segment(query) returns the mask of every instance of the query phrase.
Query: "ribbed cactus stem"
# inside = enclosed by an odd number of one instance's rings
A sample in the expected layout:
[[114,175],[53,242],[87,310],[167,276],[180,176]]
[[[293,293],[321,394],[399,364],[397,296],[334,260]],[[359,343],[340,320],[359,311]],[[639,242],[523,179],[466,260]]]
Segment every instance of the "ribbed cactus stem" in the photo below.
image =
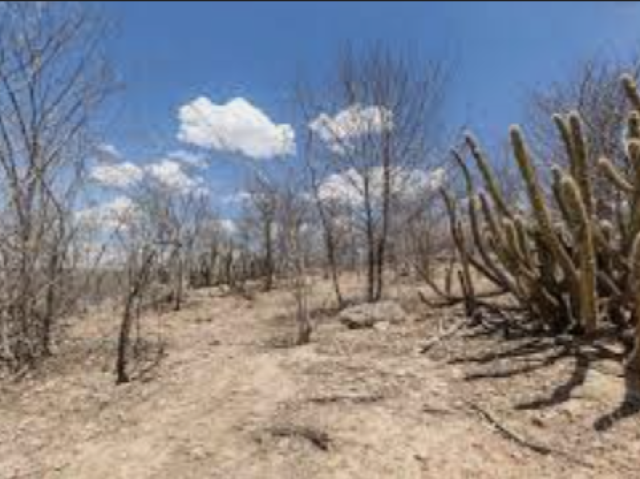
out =
[[629,204],[630,208],[630,217],[628,225],[627,239],[625,251],[629,253],[635,237],[640,231],[640,140],[633,139],[626,142],[626,152],[629,163],[633,170],[633,180],[634,188],[633,192],[630,196]]
[[606,157],[602,157],[597,161],[598,168],[607,179],[609,181],[618,189],[625,193],[632,193],[634,189],[633,185],[617,167]]
[[570,221],[570,215],[564,201],[562,193],[561,181],[563,176],[563,172],[560,168],[556,166],[551,166],[552,178],[552,190],[554,198],[561,214],[563,219],[568,222]]
[[490,202],[487,197],[485,193],[480,193],[478,197],[480,201],[481,208],[484,214],[486,221],[487,225],[492,236],[499,240],[502,243],[504,243],[505,239],[504,231],[501,224],[496,216],[496,214],[493,210]]
[[631,292],[633,299],[634,312],[635,322],[635,343],[634,348],[627,361],[627,366],[632,369],[637,373],[640,373],[640,234],[634,239],[630,260],[632,270],[631,279]]
[[561,267],[564,273],[574,284],[578,284],[578,275],[572,260],[557,236],[549,210],[547,207],[543,191],[539,183],[535,169],[524,141],[522,133],[519,127],[512,126],[510,132],[515,157],[526,186],[527,191],[536,220],[539,225],[542,238],[547,245]]
[[497,270],[496,266],[492,261],[490,255],[487,251],[484,241],[484,236],[481,227],[481,223],[479,217],[480,201],[477,195],[475,195],[469,199],[469,214],[471,234],[477,249],[482,259],[492,270]]
[[510,218],[512,217],[511,211],[507,205],[502,191],[499,186],[494,173],[485,155],[480,148],[476,139],[468,132],[465,136],[465,140],[474,158],[485,183],[488,193],[501,214]]
[[505,234],[506,243],[510,251],[511,256],[518,262],[526,263],[526,261],[524,253],[520,247],[520,244],[516,228],[514,221],[507,218],[502,220],[503,230]]
[[599,227],[603,237],[609,243],[613,242],[615,229],[613,223],[607,219],[599,221]]
[[465,303],[468,315],[471,316],[475,309],[475,296],[474,287],[471,275],[470,258],[470,254],[467,248],[467,243],[462,225],[457,214],[457,206],[454,200],[451,196],[445,189],[441,189],[440,191],[445,203],[449,219],[450,227],[452,236],[456,244],[462,267],[462,274],[467,287],[465,291]]
[[634,110],[640,111],[640,96],[638,93],[636,81],[632,75],[626,74],[622,76],[621,81],[626,95]]
[[575,156],[571,128],[568,121],[560,114],[555,114],[552,118],[560,134],[560,136],[565,146],[568,161],[569,161],[570,170],[572,175],[576,176],[575,165],[573,159]]
[[578,184],[572,177],[565,175],[561,181],[564,200],[573,217],[575,244],[578,250],[580,268],[579,273],[580,282],[579,287],[580,294],[579,301],[580,307],[581,323],[586,333],[590,334],[594,333],[597,327],[597,279],[595,246],[591,220],[582,197]]
[[632,139],[627,141],[625,145],[626,153],[629,163],[634,172],[635,180],[636,185],[640,186],[640,140],[636,139]]
[[528,267],[533,267],[533,257],[532,253],[529,239],[529,235],[525,221],[522,216],[516,215],[514,219],[514,223],[516,231],[519,247],[523,254]]
[[573,150],[573,154],[572,163],[574,163],[574,176],[580,189],[581,196],[589,216],[593,215],[593,190],[591,182],[590,170],[588,162],[588,150],[586,140],[584,136],[582,122],[578,112],[573,111],[569,116],[569,123],[571,130]]
[[627,139],[640,139],[640,112],[636,111],[632,111],[629,115],[627,122]]

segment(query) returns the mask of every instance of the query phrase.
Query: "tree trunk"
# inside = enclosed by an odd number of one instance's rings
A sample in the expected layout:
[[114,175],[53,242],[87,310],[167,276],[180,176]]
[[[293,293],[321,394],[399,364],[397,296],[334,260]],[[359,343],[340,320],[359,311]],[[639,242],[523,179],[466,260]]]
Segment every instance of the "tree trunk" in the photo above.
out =
[[118,349],[116,368],[116,384],[126,383],[130,381],[127,371],[127,356],[130,344],[130,336],[133,323],[133,310],[134,292],[131,292],[128,297],[126,302],[119,334]]
[[273,255],[272,226],[271,221],[269,220],[265,222],[265,228],[264,232],[265,238],[265,278],[264,291],[267,292],[271,291],[273,287],[273,278],[274,274]]
[[380,234],[378,241],[376,260],[376,288],[374,294],[374,301],[379,301],[382,297],[384,281],[384,271],[387,241],[389,228],[391,197],[392,193],[391,176],[391,146],[389,134],[385,132],[384,137],[383,156],[382,160],[383,166],[383,180],[382,203],[382,224]]
[[329,264],[330,273],[337,302],[340,309],[343,307],[344,303],[340,285],[338,268],[335,248],[335,244],[333,236],[328,229],[326,229],[325,238],[326,238],[327,256]]
[[370,195],[370,187],[369,178],[364,178],[364,199],[366,211],[366,227],[367,249],[367,302],[375,302],[376,282],[376,246],[373,214]]
[[177,252],[177,268],[175,282],[176,282],[175,289],[175,296],[174,311],[179,311],[182,307],[183,298],[184,290],[183,278],[184,274],[184,267],[182,255],[180,249]]

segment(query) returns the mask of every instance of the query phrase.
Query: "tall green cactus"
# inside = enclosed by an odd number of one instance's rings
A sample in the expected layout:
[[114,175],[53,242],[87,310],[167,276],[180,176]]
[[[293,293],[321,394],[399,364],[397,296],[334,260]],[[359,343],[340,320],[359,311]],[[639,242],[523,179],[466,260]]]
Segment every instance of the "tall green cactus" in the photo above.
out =
[[576,180],[569,176],[564,176],[561,181],[562,192],[564,200],[572,217],[572,222],[574,237],[574,244],[577,251],[579,268],[579,298],[581,323],[587,334],[595,333],[597,325],[597,313],[596,256],[593,235],[592,223],[582,194]]
[[640,373],[640,234],[635,237],[629,263],[632,265],[631,286],[631,290],[633,298],[633,313],[636,322],[635,327],[635,346],[627,361],[627,366],[635,371]]
[[[566,172],[556,165],[548,174],[540,176],[521,129],[514,125],[510,131],[512,151],[529,201],[529,208],[517,211],[504,196],[504,189],[476,139],[468,134],[464,139],[479,175],[475,176],[460,154],[453,155],[463,174],[469,203],[468,224],[473,243],[461,238],[464,228],[462,220],[451,206],[453,199],[448,199],[450,219],[460,258],[464,260],[463,274],[465,283],[481,276],[513,297],[520,306],[531,314],[530,319],[552,331],[582,331],[592,336],[607,321],[621,331],[634,328],[636,345],[628,363],[640,372],[640,97],[633,77],[625,76],[621,81],[631,108],[626,122],[623,158],[592,158],[581,116],[576,112],[553,117],[568,160]],[[620,204],[615,217],[600,207],[605,198],[596,177],[599,173],[607,179],[616,204]],[[466,289],[480,296],[482,287],[470,285]],[[543,182],[551,178],[550,192]],[[476,188],[475,181],[481,182],[483,188]],[[575,323],[581,328],[568,329]]]

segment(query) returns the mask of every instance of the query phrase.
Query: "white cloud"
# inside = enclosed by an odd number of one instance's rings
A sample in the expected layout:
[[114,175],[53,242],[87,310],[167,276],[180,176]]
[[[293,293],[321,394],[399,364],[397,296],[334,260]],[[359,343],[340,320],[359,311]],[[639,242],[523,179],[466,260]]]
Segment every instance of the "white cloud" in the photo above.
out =
[[235,221],[234,221],[230,219],[220,219],[222,220],[218,220],[218,225],[221,229],[224,232],[229,235],[233,235],[237,233],[238,229],[237,225],[236,225]]
[[195,176],[191,176],[184,171],[183,164],[170,159],[163,159],[155,163],[149,164],[143,168],[148,177],[157,184],[168,191],[184,195],[191,193],[199,195],[204,195],[208,194],[208,190],[205,186],[201,177]]
[[400,171],[395,181],[397,185],[396,189],[396,193],[400,193],[405,199],[418,199],[419,197],[435,191],[442,187],[446,179],[446,171],[442,168],[438,168],[431,171],[417,170],[404,170]]
[[241,205],[249,201],[251,197],[250,193],[246,191],[238,191],[238,192],[224,196],[221,201],[223,204],[232,205]]
[[[189,168],[194,168],[197,156],[190,157],[181,153],[173,152],[168,157],[144,166],[138,166],[129,162],[125,162],[113,164],[99,164],[90,172],[90,178],[103,186],[120,190],[126,190],[135,186],[146,180],[151,180],[156,184],[168,190],[181,194],[193,193],[198,194],[207,194],[202,178],[192,175],[187,172]],[[172,159],[179,157],[182,161]]]
[[116,164],[98,164],[93,170],[90,175],[92,179],[104,186],[123,189],[134,185],[138,183],[143,179],[144,173],[142,169],[130,162],[124,162]]
[[121,152],[114,145],[107,143],[100,143],[96,148],[96,155],[99,162],[109,163],[120,160],[122,156]]
[[180,162],[188,166],[200,169],[203,169],[207,167],[207,160],[203,155],[195,153],[185,150],[176,150],[168,153],[167,158]]
[[321,201],[344,203],[353,205],[357,205],[363,202],[362,187],[363,182],[362,178],[355,169],[350,169],[343,172],[329,175],[319,186],[318,195]]
[[355,104],[337,113],[334,117],[323,113],[309,123],[309,127],[335,153],[344,153],[354,139],[365,135],[381,133],[393,129],[393,115],[391,111],[383,107],[377,106],[364,107],[359,104]]
[[82,225],[92,228],[97,228],[103,230],[112,230],[121,227],[126,227],[134,222],[138,214],[136,206],[132,200],[125,196],[119,196],[114,199],[106,203],[81,210],[77,213],[77,218]]
[[223,105],[215,104],[205,97],[200,97],[179,108],[180,129],[178,135],[178,139],[186,143],[211,150],[241,154],[252,159],[269,159],[293,154],[295,150],[295,135],[292,127],[287,124],[274,124],[268,116],[243,98],[236,98]]
[[[416,169],[394,169],[391,174],[391,192],[402,200],[415,200],[441,187],[445,179],[445,170],[440,167],[429,172]],[[319,186],[319,196],[322,201],[343,203],[356,207],[361,206],[364,201],[364,178],[356,169],[351,168],[342,172],[329,175]],[[373,201],[379,201],[383,194],[383,170],[380,166],[370,170],[370,194]]]

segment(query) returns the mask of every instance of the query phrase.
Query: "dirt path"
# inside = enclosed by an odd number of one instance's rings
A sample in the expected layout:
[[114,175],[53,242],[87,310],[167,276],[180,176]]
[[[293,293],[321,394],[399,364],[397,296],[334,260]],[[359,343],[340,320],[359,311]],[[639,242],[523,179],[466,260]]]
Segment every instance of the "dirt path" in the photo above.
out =
[[[385,330],[349,331],[330,318],[321,319],[313,345],[297,348],[281,347],[291,330],[290,299],[283,293],[262,295],[252,302],[232,297],[209,297],[209,293],[200,293],[183,312],[164,315],[160,320],[168,345],[168,355],[148,379],[114,388],[108,353],[113,345],[91,346],[88,351],[78,345],[77,362],[62,357],[48,367],[52,372],[20,384],[6,384],[0,394],[0,478],[260,478],[454,478],[627,477],[553,454],[540,454],[519,445],[491,427],[486,418],[471,409],[456,382],[457,371],[417,353],[417,345],[424,334],[424,325],[414,321]],[[100,331],[84,330],[76,343],[84,345],[88,337],[101,337],[116,325],[112,318],[105,317]]]

